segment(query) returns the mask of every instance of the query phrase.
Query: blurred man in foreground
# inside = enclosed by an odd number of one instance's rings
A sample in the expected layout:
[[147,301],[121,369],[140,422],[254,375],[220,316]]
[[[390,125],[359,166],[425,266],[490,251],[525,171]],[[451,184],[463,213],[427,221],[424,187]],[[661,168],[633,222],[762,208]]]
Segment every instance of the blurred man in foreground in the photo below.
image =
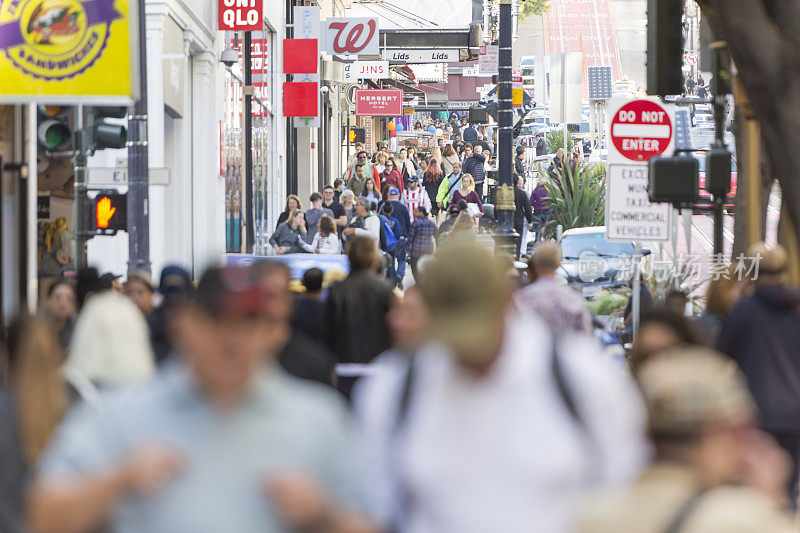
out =
[[644,364],[639,375],[642,390],[649,408],[649,433],[655,449],[655,460],[629,489],[592,499],[582,517],[578,532],[583,533],[700,533],[724,532],[753,533],[781,533],[796,530],[779,509],[786,502],[783,489],[789,470],[789,459],[782,450],[754,427],[755,407],[743,377],[733,362],[705,347],[684,348],[661,353]]
[[277,333],[276,342],[276,350],[278,361],[285,371],[296,377],[334,386],[335,357],[322,343],[291,327],[292,297],[290,289],[291,271],[285,263],[272,260],[263,260],[252,265],[253,274],[260,287],[264,303],[264,311],[273,323]]
[[[426,267],[418,286],[427,314],[425,328],[432,339],[418,347],[411,343],[411,358],[392,351],[375,360],[373,373],[356,388],[353,401],[361,423],[360,443],[378,516],[383,525],[401,533],[569,532],[576,507],[588,487],[627,482],[645,461],[644,416],[633,384],[598,353],[595,345],[567,338],[555,344],[546,326],[530,315],[506,314],[511,292],[502,264],[485,249],[456,240],[444,244]],[[409,323],[412,341],[423,325]],[[531,346],[530,338],[542,340]]]
[[265,298],[247,270],[211,268],[200,281],[196,303],[184,310],[177,338],[186,363],[165,368],[155,379],[134,392],[110,398],[100,409],[75,412],[62,427],[43,461],[32,490],[29,513],[32,531],[73,533],[93,531],[107,523],[114,532],[170,533],[267,532],[315,531],[337,533],[369,532],[370,528],[357,511],[363,502],[345,429],[345,411],[333,391],[289,377],[274,362],[276,328],[263,309]]

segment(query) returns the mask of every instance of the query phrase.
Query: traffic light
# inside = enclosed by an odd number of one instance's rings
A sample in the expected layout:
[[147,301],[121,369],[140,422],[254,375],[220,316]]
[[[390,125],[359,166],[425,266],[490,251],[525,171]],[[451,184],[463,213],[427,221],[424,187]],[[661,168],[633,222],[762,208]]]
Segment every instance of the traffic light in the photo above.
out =
[[647,45],[647,94],[663,96],[672,95],[680,95],[683,91],[683,74],[682,70],[683,56],[683,30],[682,26],[683,0],[648,0]]
[[73,174],[72,158],[74,108],[66,106],[52,105],[40,105],[38,108],[37,127],[36,131],[38,144],[37,165],[37,188],[41,191],[50,191],[60,189],[69,181]]
[[361,128],[351,127],[348,132],[349,142],[352,143],[366,143],[365,129]]
[[127,137],[127,131],[125,126],[106,122],[106,118],[114,118],[118,119],[125,118],[128,114],[128,109],[125,107],[116,107],[100,106],[93,108],[92,119],[92,127],[91,137],[93,140],[93,149],[98,150],[108,148],[113,148],[117,149],[126,147]]
[[65,150],[70,147],[72,140],[72,130],[68,121],[71,109],[65,106],[49,105],[42,105],[38,107],[39,113],[39,118],[37,126],[37,139],[41,148],[51,151],[61,150]]
[[468,114],[468,119],[471,124],[485,124],[489,122],[489,113],[485,107],[470,107]]
[[677,206],[689,204],[696,201],[699,193],[699,165],[698,160],[693,157],[685,155],[679,155],[672,157],[654,157],[649,160],[649,175],[648,194],[650,202],[670,202]]
[[120,193],[114,190],[104,190],[99,192],[91,202],[90,214],[92,222],[89,227],[91,232],[93,228],[97,234],[102,235],[114,235],[118,231],[127,229],[127,194]]
[[713,148],[706,153],[706,172],[705,189],[710,193],[717,197],[724,197],[731,191],[731,165],[732,157],[731,152],[724,148]]

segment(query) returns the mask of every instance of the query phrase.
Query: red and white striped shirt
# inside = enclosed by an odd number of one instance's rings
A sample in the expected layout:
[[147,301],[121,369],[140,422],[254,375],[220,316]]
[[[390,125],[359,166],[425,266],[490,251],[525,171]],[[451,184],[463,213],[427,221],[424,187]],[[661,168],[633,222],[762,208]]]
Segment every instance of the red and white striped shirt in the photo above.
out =
[[431,205],[431,201],[425,187],[418,186],[414,191],[409,188],[405,189],[402,194],[402,201],[408,208],[412,222],[414,218],[414,212],[418,206],[423,205],[430,214]]

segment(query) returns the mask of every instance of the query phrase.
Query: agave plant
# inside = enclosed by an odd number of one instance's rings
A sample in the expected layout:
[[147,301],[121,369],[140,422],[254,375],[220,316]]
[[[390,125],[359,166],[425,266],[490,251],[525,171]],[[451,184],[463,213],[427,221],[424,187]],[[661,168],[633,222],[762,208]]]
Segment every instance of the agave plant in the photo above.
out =
[[[546,133],[545,138],[548,150],[548,153],[556,153],[559,148],[565,148],[564,139],[564,130],[553,130]],[[567,131],[567,152],[571,151],[573,144],[572,134]]]
[[551,208],[552,217],[545,229],[545,237],[553,237],[557,226],[561,225],[564,230],[582,227],[600,226],[604,224],[605,202],[605,165],[600,163],[578,165],[574,173],[568,164],[564,169],[555,169],[555,180],[543,169],[539,174],[539,180],[543,182],[548,194],[548,202]]

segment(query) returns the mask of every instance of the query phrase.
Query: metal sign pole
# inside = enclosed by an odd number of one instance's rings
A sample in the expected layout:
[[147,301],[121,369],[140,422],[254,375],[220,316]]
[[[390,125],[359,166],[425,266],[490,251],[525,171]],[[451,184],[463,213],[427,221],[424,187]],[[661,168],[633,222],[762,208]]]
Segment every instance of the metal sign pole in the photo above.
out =
[[[136,270],[150,271],[151,266],[149,252],[149,179],[148,134],[147,130],[148,110],[147,100],[148,96],[145,26],[145,2],[141,0],[138,2],[139,18],[139,61],[140,93],[139,100],[134,104],[133,114],[128,116],[128,211],[127,224],[129,256],[128,267],[129,272]],[[85,194],[80,197],[85,198]]]
[[244,136],[245,176],[244,175],[245,193],[245,249],[248,254],[252,253],[254,240],[253,183],[252,138],[252,98],[253,94],[251,60],[251,31],[244,31],[244,52],[243,56],[244,64],[244,78],[245,84],[243,88],[244,96]]

